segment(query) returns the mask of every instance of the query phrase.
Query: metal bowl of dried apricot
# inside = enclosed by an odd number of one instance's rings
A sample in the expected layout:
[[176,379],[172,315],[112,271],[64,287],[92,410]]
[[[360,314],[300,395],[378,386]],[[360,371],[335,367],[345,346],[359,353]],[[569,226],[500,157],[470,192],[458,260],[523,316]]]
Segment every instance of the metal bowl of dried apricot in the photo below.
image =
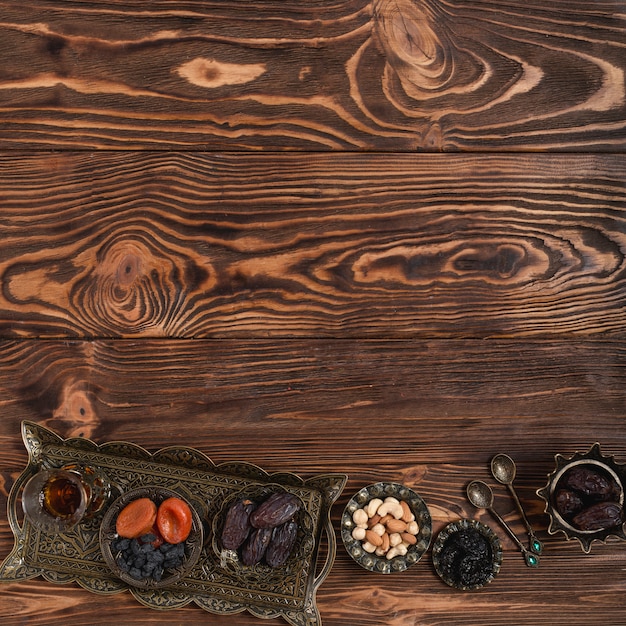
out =
[[432,522],[428,507],[419,495],[407,486],[397,483],[379,482],[364,487],[355,494],[346,505],[341,520],[341,534],[344,545],[349,554],[361,567],[373,572],[386,574],[403,571],[419,561],[428,548],[432,534]]
[[199,559],[203,545],[203,524],[200,516],[194,507],[177,491],[157,486],[146,486],[126,492],[114,501],[104,515],[100,530],[100,546],[105,561],[115,575],[131,586],[144,589],[161,589],[169,586],[181,579],[192,569]]
[[548,483],[537,491],[537,495],[545,501],[545,512],[551,517],[548,531],[551,535],[562,532],[568,540],[573,539],[578,540],[584,552],[590,553],[592,541],[606,541],[610,535],[625,540],[624,526],[626,519],[624,508],[624,477],[626,473],[626,466],[616,463],[613,457],[602,454],[599,444],[595,443],[587,452],[577,452],[572,456],[567,458],[559,454],[555,455],[556,468],[548,477]]

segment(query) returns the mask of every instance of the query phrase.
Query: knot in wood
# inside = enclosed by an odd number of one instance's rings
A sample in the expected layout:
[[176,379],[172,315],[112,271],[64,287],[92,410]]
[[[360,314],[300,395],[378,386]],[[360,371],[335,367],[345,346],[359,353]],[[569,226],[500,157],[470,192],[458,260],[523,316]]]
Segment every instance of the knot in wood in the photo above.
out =
[[439,91],[449,82],[453,74],[454,66],[452,55],[452,48],[443,37],[442,20],[435,20],[433,12],[425,1],[397,0],[379,0],[376,5],[375,16],[375,34],[389,64],[397,74],[405,91],[410,96],[420,98],[425,93]]
[[185,268],[189,261],[163,247],[159,247],[156,240],[136,235],[113,240],[104,246],[98,254],[98,264],[88,278],[78,285],[74,297],[85,313],[91,315],[93,324],[99,326],[106,325],[106,331],[124,335],[150,331],[165,332],[165,326],[177,313],[184,300],[180,295],[187,291],[184,284]]

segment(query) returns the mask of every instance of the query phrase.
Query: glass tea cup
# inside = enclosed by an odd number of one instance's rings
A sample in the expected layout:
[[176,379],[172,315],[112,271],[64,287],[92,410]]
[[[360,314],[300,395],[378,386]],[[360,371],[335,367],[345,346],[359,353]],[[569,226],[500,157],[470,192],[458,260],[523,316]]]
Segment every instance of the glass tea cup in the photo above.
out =
[[105,475],[96,468],[76,463],[71,463],[60,468],[42,469],[29,479],[24,488],[22,496],[22,506],[26,517],[31,524],[38,529],[48,533],[62,533],[70,530],[82,521],[91,518],[102,509],[110,495],[110,485]]

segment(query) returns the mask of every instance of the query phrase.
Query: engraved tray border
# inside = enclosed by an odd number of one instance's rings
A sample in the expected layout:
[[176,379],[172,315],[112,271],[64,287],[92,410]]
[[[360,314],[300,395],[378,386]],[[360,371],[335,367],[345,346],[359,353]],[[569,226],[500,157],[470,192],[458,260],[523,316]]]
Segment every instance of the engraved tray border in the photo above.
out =
[[[8,498],[7,514],[15,540],[13,549],[0,566],[0,583],[40,577],[55,583],[76,583],[95,594],[115,594],[128,590],[139,602],[152,609],[170,609],[182,607],[192,602],[210,613],[225,614],[247,611],[260,618],[282,617],[293,626],[320,626],[321,620],[315,600],[317,590],[329,573],[335,558],[337,541],[330,517],[330,509],[345,487],[347,474],[321,474],[305,480],[293,473],[268,473],[256,465],[242,462],[229,462],[216,465],[200,451],[187,447],[167,447],[152,453],[134,443],[113,441],[99,445],[88,439],[80,438],[63,439],[51,430],[31,421],[22,421],[22,437],[29,456],[28,465],[14,483]],[[156,484],[178,491],[198,509],[205,523],[205,542],[199,562],[186,577],[166,589],[148,590],[131,587],[113,575],[101,554],[98,538],[103,511],[97,517],[58,537],[39,532],[26,520],[21,520],[19,500],[24,484],[40,467],[58,467],[70,461],[89,463],[100,467],[107,473],[115,495],[146,484]],[[289,571],[278,581],[261,569],[239,577],[221,566],[211,544],[212,518],[219,511],[224,498],[244,488],[272,483],[279,485],[301,497],[314,521],[315,546],[310,556],[295,571]],[[316,574],[320,542],[324,537],[328,542],[321,570]]]

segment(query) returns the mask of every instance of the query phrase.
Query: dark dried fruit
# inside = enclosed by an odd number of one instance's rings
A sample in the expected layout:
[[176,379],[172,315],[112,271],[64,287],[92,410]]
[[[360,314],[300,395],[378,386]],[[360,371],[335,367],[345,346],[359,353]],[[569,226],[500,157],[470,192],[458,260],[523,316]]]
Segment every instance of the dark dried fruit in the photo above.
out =
[[582,499],[574,492],[568,489],[560,489],[556,492],[555,499],[555,505],[556,509],[562,516],[567,518],[581,511],[584,505]]
[[300,507],[299,499],[295,495],[288,493],[280,493],[276,492],[269,496],[250,516],[250,522],[254,528],[273,528],[284,523],[293,517]]
[[244,542],[248,536],[251,529],[250,518],[251,513],[255,510],[257,504],[247,499],[239,499],[231,505],[227,512],[221,538],[223,547],[228,550],[237,550]]
[[610,479],[602,473],[588,466],[580,465],[567,471],[563,477],[563,484],[571,490],[576,491],[585,496],[593,498],[596,500],[614,500],[619,494],[619,487],[614,480]]
[[119,538],[112,541],[110,550],[116,555],[115,560],[121,571],[125,572],[138,581],[150,578],[158,582],[168,570],[175,570],[184,562],[185,554],[185,543],[173,544],[163,543],[159,547],[155,547],[152,542],[153,534],[149,534],[131,540]]
[[582,530],[588,531],[591,530],[599,530],[613,527],[619,524],[622,520],[622,508],[617,502],[600,502],[590,506],[576,515],[573,519],[573,524]]
[[260,528],[252,531],[247,540],[243,546],[241,556],[243,564],[247,566],[251,566],[260,562],[264,557],[272,536],[272,529],[268,528]]
[[286,562],[292,550],[296,540],[298,528],[297,522],[291,520],[273,529],[271,540],[267,549],[265,557],[266,563],[271,567],[280,567]]
[[445,541],[439,555],[439,569],[453,584],[465,587],[473,587],[485,584],[490,578],[494,571],[493,551],[489,542],[477,529],[470,528],[454,532]]

